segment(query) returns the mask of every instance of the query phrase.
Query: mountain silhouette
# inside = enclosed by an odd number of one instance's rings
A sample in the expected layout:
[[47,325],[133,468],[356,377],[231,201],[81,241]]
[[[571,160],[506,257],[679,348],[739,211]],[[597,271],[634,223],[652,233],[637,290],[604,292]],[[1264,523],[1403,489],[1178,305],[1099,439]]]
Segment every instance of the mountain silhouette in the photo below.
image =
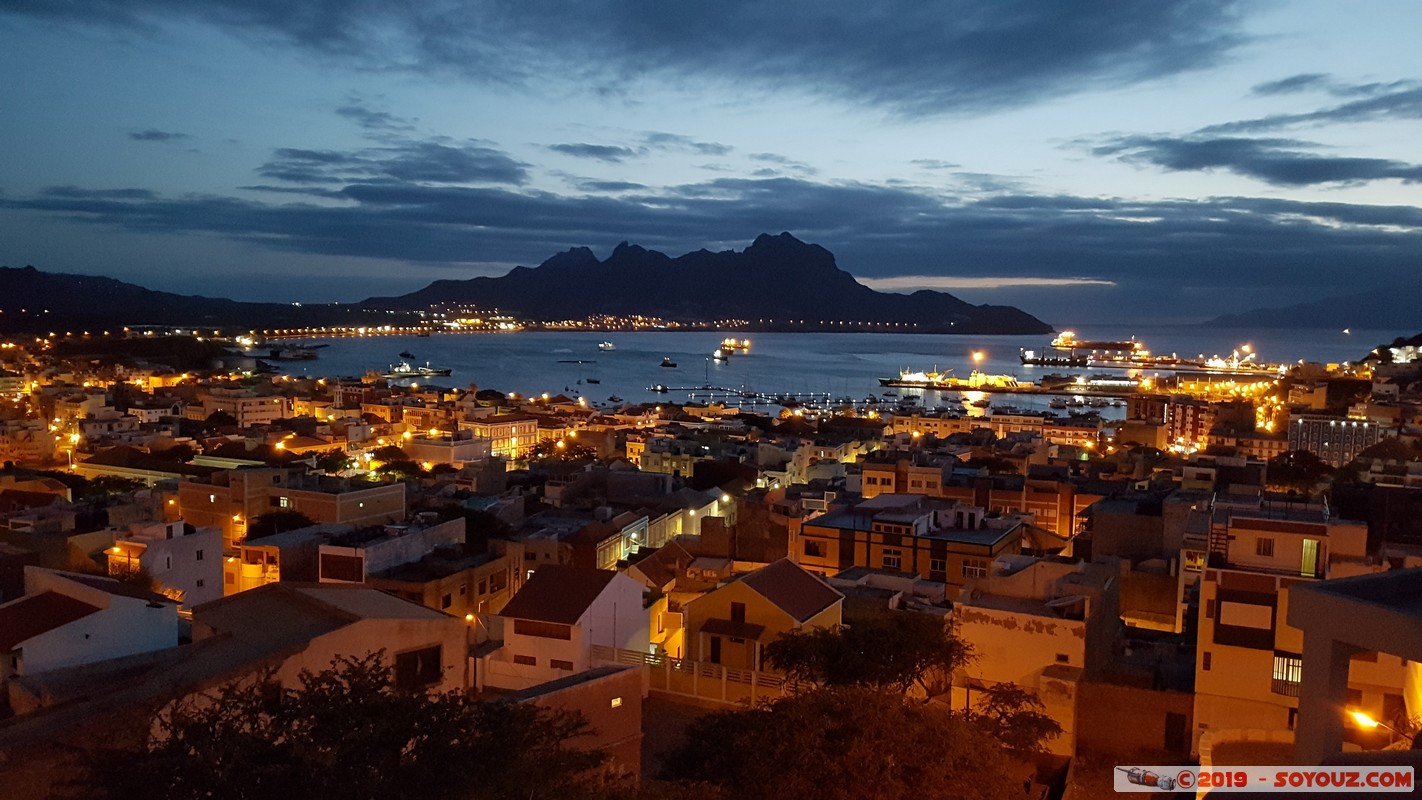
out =
[[373,297],[359,304],[364,307],[416,310],[440,303],[465,304],[536,320],[583,319],[591,315],[645,315],[680,321],[744,320],[753,327],[794,329],[853,330],[844,323],[900,323],[925,332],[992,334],[1037,334],[1052,331],[1051,326],[1012,306],[973,305],[949,294],[925,290],[906,295],[875,292],[838,267],[832,253],[818,245],[803,242],[788,233],[759,235],[745,250],[714,252],[701,250],[674,257],[624,241],[603,261],[585,247],[573,248],[549,258],[536,268],[518,266],[504,276],[437,281],[418,291],[396,297]]

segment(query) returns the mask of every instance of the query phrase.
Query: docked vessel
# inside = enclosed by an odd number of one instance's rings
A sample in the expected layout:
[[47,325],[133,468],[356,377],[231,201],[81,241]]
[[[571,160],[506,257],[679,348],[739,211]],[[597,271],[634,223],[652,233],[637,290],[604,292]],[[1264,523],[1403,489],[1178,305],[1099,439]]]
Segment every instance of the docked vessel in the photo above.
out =
[[903,370],[897,378],[879,378],[881,387],[951,390],[969,390],[987,388],[1006,389],[1031,387],[1030,383],[1019,382],[1015,376],[986,374],[974,370],[968,378],[957,378],[948,373],[912,371]]
[[614,343],[610,341],[603,341],[598,344],[598,349],[602,351],[613,351],[617,349]]
[[386,379],[394,380],[414,378],[449,376],[453,370],[449,368],[434,368],[427,363],[421,366],[411,364],[407,361],[401,361],[400,363],[391,367],[390,371],[380,376]]
[[1052,340],[1047,351],[1040,351],[1025,348],[1020,351],[1019,360],[1025,366],[1037,366],[1169,371],[1174,372],[1203,372],[1234,376],[1247,375],[1261,376],[1278,372],[1279,367],[1258,363],[1248,344],[1234,350],[1229,357],[1217,356],[1188,359],[1173,355],[1155,355],[1139,340],[1078,340],[1072,331],[1064,331]]
[[728,351],[749,351],[751,347],[751,340],[747,339],[737,339],[733,337],[726,337],[721,344],[721,349]]

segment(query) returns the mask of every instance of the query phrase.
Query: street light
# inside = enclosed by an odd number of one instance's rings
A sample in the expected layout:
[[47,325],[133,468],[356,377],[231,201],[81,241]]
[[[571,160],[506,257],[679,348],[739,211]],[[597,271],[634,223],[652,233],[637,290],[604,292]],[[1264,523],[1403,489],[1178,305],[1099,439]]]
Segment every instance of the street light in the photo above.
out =
[[1374,730],[1380,727],[1389,732],[1389,740],[1388,747],[1392,747],[1393,741],[1392,734],[1395,734],[1405,740],[1409,739],[1408,735],[1387,724],[1375,719],[1368,714],[1364,712],[1356,710],[1348,710],[1346,713],[1361,727],[1367,729]]

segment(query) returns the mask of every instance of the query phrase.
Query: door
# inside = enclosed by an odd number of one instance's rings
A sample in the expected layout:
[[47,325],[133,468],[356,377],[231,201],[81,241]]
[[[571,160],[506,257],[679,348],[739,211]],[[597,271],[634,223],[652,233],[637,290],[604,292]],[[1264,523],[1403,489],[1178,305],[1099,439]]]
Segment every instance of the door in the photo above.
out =
[[1165,750],[1172,753],[1187,753],[1189,749],[1189,735],[1186,714],[1167,712],[1165,716],[1164,745]]
[[720,636],[712,636],[710,640],[710,648],[709,659],[710,663],[721,664],[721,649],[722,641]]
[[1302,554],[1301,575],[1305,577],[1317,577],[1318,573],[1318,549],[1319,541],[1314,539],[1304,539]]

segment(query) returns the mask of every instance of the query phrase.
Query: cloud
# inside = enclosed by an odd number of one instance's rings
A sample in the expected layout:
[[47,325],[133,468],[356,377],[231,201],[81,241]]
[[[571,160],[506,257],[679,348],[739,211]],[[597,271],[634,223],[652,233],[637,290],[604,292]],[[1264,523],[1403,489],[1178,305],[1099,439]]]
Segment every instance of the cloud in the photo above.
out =
[[963,165],[957,163],[936,159],[915,159],[910,162],[913,165],[923,169],[936,170],[942,170],[959,168]]
[[608,163],[622,163],[627,159],[641,156],[641,152],[628,147],[582,143],[572,144],[555,144],[547,146],[549,150],[573,157],[602,161]]
[[1286,78],[1259,84],[1252,88],[1251,94],[1258,96],[1269,96],[1294,93],[1318,89],[1325,89],[1332,85],[1332,80],[1329,75],[1321,73],[1307,73],[1291,76]]
[[897,292],[924,290],[998,289],[1024,287],[1047,287],[1060,288],[1083,287],[1113,287],[1118,285],[1115,281],[1096,278],[1015,276],[1011,277],[985,276],[972,277],[966,276],[902,275],[882,278],[860,278],[859,282],[878,291]]
[[379,134],[408,132],[415,128],[412,122],[389,112],[370,108],[359,99],[354,99],[335,110],[338,115],[352,121],[362,128],[370,132]]
[[626,181],[606,180],[575,180],[574,185],[582,191],[610,193],[623,192],[644,189],[648,188],[644,184]]
[[1329,156],[1308,152],[1307,148],[1317,148],[1318,144],[1294,139],[1218,137],[1163,137],[1127,136],[1094,148],[1093,153],[1100,156],[1113,156],[1130,163],[1145,163],[1173,171],[1203,171],[1222,169],[1277,185],[1300,186],[1335,183],[1357,183],[1396,178],[1406,183],[1422,182],[1422,166],[1388,159]]
[[265,44],[279,41],[347,64],[380,71],[405,70],[504,85],[541,86],[556,76],[561,87],[575,82],[593,93],[621,94],[649,77],[754,86],[764,91],[791,91],[880,108],[907,117],[1020,106],[1104,86],[1129,85],[1216,65],[1248,38],[1243,32],[1241,4],[1232,0],[1181,0],[1164,4],[1109,0],[1089,3],[1045,3],[1038,0],[980,0],[953,4],[915,3],[886,9],[852,0],[734,0],[713,4],[594,0],[571,4],[557,0],[450,0],[426,3],[340,2],[293,3],[287,0],[56,0],[7,4],[8,13],[62,20],[78,25],[122,26],[140,34],[153,27],[195,19]]
[[662,132],[650,132],[645,135],[643,140],[646,146],[653,148],[683,150],[702,155],[720,156],[729,154],[733,149],[730,145],[712,142],[699,141],[687,136]]
[[1422,119],[1422,83],[1414,81],[1396,81],[1384,83],[1352,84],[1335,82],[1325,76],[1303,75],[1255,87],[1255,94],[1263,87],[1267,93],[1277,94],[1315,88],[1326,89],[1332,96],[1357,98],[1347,102],[1305,112],[1276,114],[1214,125],[1201,129],[1201,134],[1232,134],[1264,132],[1299,126],[1369,122],[1379,120]]
[[366,179],[383,178],[414,182],[523,184],[528,178],[528,165],[516,160],[499,150],[476,143],[449,144],[438,141],[393,140],[385,146],[346,151],[281,148],[274,150],[273,158],[257,169],[259,174],[270,179],[302,184],[337,184]]
[[183,140],[191,138],[189,134],[165,131],[154,129],[144,129],[146,130],[133,131],[128,133],[129,138],[136,141],[153,142],[166,142]]

